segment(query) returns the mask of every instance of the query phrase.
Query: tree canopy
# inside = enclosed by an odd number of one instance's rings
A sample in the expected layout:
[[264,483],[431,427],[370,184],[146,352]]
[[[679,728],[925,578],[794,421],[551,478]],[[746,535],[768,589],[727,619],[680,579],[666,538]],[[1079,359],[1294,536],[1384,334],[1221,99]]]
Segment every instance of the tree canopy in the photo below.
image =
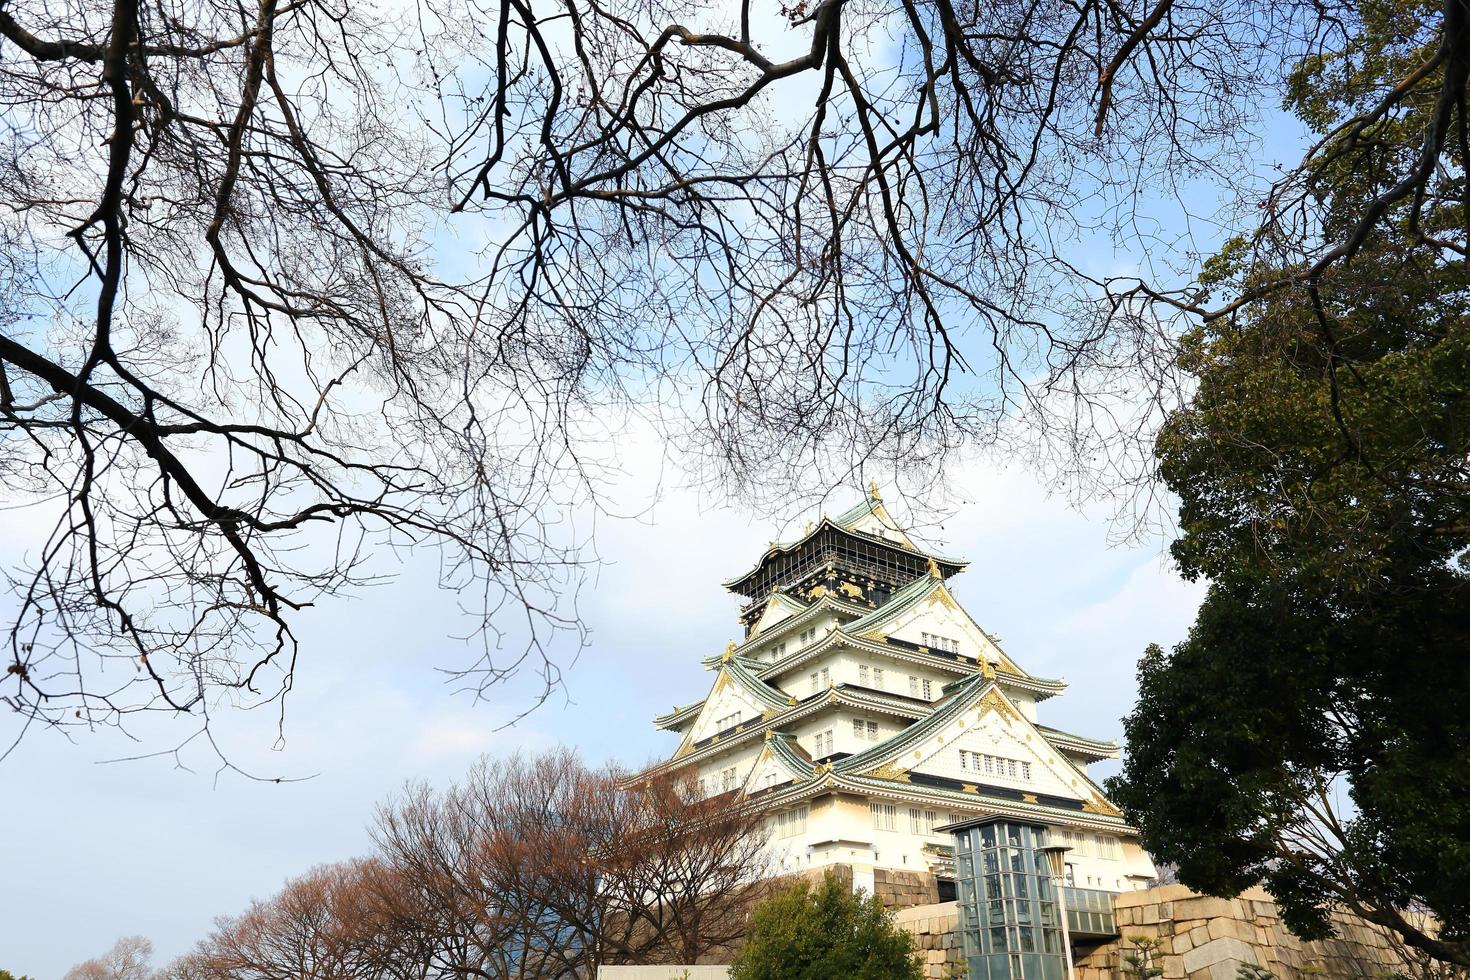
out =
[[[1385,222],[1366,235],[1349,262],[1319,271],[1311,261],[1266,263],[1263,249],[1238,242],[1212,261],[1206,277],[1213,290],[1248,301],[1185,337],[1180,360],[1199,385],[1189,404],[1171,415],[1156,442],[1160,473],[1180,501],[1180,536],[1171,551],[1185,575],[1211,582],[1193,630],[1170,654],[1151,647],[1139,667],[1140,700],[1125,724],[1131,753],[1112,791],[1151,849],[1194,888],[1226,894],[1263,881],[1296,931],[1313,936],[1328,930],[1327,910],[1340,906],[1401,933],[1410,944],[1451,962],[1470,963],[1470,746],[1470,664],[1463,655],[1470,627],[1470,281],[1464,259],[1465,126],[1441,119],[1439,100],[1425,95],[1401,119],[1364,122],[1312,178],[1313,219],[1326,237],[1353,227],[1369,202],[1388,201]],[[1464,95],[1464,68],[1438,60],[1426,31],[1435,9],[1420,3],[1373,1],[1359,5],[1364,31],[1341,48],[1304,59],[1293,76],[1290,106],[1317,131],[1341,134],[1396,79],[1418,70]],[[1421,133],[1442,126],[1455,152],[1422,188],[1393,197],[1403,159],[1419,159]],[[1256,283],[1285,279],[1294,285],[1256,295]]]
[[854,892],[830,872],[817,883],[803,879],[759,903],[752,912],[745,940],[730,969],[730,980],[919,980],[923,973],[912,935],[897,927],[875,896]]

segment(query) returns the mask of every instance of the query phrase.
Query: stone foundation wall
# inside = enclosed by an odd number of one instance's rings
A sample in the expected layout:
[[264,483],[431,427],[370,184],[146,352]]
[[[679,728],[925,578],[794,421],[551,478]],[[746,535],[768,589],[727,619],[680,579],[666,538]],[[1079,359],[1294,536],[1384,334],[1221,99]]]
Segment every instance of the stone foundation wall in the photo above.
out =
[[1281,980],[1354,980],[1379,977],[1404,967],[1381,930],[1353,916],[1333,915],[1338,937],[1322,941],[1303,941],[1285,929],[1271,896],[1257,887],[1232,900],[1200,896],[1180,884],[1117,895],[1114,904],[1121,939],[1096,946],[1076,961],[1076,980],[1122,980],[1122,956],[1132,947],[1131,936],[1162,939],[1153,964],[1164,970],[1160,980],[1234,980],[1241,964],[1252,963],[1269,969]]
[[923,960],[924,977],[936,980],[956,980],[966,976],[966,968],[957,931],[958,912],[955,901],[903,909],[894,913],[895,924],[912,933]]
[[[919,906],[933,905],[939,902],[938,881],[936,875],[928,872],[917,872],[889,869],[875,868],[873,872],[874,894],[887,909],[904,909]],[[848,876],[852,875],[849,867]]]

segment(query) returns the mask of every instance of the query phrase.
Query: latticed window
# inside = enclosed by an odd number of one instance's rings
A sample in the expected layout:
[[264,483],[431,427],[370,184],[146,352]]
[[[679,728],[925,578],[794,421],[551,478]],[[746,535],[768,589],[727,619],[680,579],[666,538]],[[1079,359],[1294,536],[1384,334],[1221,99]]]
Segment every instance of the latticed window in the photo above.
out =
[[870,811],[874,830],[897,831],[897,804],[870,801]]
[[909,808],[910,825],[912,833],[917,834],[930,835],[934,833],[934,828],[944,820],[938,811],[918,808]]
[[776,817],[776,830],[778,838],[789,838],[805,832],[808,813],[808,808],[806,805],[780,812]]

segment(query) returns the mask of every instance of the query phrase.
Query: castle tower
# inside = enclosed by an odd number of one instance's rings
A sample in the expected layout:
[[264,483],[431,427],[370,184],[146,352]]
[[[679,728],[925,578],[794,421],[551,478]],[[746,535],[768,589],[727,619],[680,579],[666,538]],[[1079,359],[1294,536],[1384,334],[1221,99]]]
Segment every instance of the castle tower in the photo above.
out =
[[1154,869],[1132,830],[1085,771],[1088,764],[1118,755],[1117,745],[1041,725],[1037,705],[1064,692],[1064,682],[1029,675],[961,607],[947,584],[968,562],[925,551],[891,518],[874,486],[867,499],[835,518],[824,517],[793,542],[773,543],[752,569],[724,585],[749,601],[739,613],[745,637],[703,663],[716,676],[706,697],[654,719],[681,739],[671,758],[643,774],[693,771],[705,793],[753,803],[768,813],[773,863],[786,872],[848,865],[855,883],[897,906],[953,898],[953,839],[934,828],[983,816],[1005,816],[1047,828],[1050,841],[1070,845],[1069,882],[1081,890],[1128,891],[1154,878]]

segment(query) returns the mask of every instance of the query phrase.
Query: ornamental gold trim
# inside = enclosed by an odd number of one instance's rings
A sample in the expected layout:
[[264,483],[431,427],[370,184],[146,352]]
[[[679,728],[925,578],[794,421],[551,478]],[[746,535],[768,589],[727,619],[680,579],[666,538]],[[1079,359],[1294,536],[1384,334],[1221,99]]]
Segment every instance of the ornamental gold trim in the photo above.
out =
[[937,605],[941,605],[953,611],[959,611],[959,606],[948,592],[947,588],[941,585],[929,598],[928,603],[930,606]]
[[1018,720],[1022,717],[1011,701],[993,687],[979,700],[980,712],[981,717],[988,711],[996,711],[1006,718],[1008,725],[1013,718]]
[[868,772],[866,776],[880,779],[907,783],[911,781],[908,772],[892,762],[889,762]]

